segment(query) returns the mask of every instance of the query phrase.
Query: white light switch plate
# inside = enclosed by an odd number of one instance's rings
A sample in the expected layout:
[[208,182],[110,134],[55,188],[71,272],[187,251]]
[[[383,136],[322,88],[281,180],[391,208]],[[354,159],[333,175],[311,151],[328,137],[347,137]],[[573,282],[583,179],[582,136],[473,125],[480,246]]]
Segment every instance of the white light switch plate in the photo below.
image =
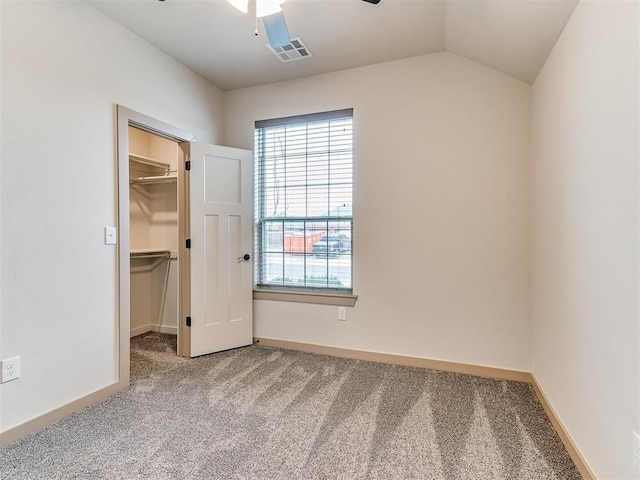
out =
[[105,227],[104,232],[104,241],[105,245],[116,245],[117,241],[117,234],[116,227]]

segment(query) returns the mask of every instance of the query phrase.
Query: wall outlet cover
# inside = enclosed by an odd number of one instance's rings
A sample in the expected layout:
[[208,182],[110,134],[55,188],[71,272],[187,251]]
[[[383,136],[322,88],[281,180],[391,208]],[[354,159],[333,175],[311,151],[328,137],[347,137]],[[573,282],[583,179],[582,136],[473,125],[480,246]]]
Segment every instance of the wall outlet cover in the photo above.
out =
[[1,374],[0,383],[5,383],[16,379],[20,377],[20,356],[2,360],[2,367]]

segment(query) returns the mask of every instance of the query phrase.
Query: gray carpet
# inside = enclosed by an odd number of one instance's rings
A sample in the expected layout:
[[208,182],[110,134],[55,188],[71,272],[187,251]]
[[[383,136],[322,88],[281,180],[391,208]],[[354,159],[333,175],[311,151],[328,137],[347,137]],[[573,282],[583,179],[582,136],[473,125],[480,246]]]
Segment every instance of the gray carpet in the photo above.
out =
[[132,340],[132,384],[129,389],[0,450],[0,479],[428,479],[437,480],[482,479],[580,479],[579,475],[529,385],[429,370],[358,361],[255,346],[189,360],[175,356],[175,337],[151,333]]

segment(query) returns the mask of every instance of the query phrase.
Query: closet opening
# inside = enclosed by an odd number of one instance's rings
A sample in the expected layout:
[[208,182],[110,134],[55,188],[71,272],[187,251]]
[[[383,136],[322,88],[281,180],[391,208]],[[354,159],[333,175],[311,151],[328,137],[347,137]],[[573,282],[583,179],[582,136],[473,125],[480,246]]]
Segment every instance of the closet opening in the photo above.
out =
[[179,254],[178,179],[179,144],[175,141],[134,126],[128,126],[129,151],[129,227],[130,249],[130,338],[153,332],[174,336],[173,346],[177,349],[179,306]]
[[187,257],[182,240],[187,227],[184,196],[187,192],[184,175],[185,148],[195,135],[119,105],[115,108],[117,115],[118,229],[118,382],[124,386],[129,385],[131,362],[131,338],[156,331],[171,341],[171,345],[178,355],[189,355],[188,335],[183,332],[179,321],[188,305],[184,300],[189,290],[185,268]]
[[193,135],[118,105],[117,109],[118,149],[118,296],[119,304],[118,327],[119,334],[118,381],[123,385],[129,385],[131,361],[131,338],[146,334],[165,336],[156,340],[166,343],[168,334],[178,356],[193,357],[248,345],[253,342],[252,304],[253,266],[249,261],[252,244],[252,151],[195,142]]

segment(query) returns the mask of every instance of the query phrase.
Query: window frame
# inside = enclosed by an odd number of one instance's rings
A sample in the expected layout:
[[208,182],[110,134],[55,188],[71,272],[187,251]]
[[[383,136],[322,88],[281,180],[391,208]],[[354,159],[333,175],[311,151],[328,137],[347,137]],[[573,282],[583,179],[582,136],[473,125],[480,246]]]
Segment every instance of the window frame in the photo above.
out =
[[[305,286],[259,284],[260,267],[257,263],[254,279],[253,299],[345,306],[354,306],[358,297],[353,292],[353,209],[350,217],[333,217],[329,216],[317,217],[301,217],[265,218],[258,210],[259,206],[264,206],[264,197],[259,198],[259,194],[264,196],[264,189],[257,184],[265,179],[260,172],[262,167],[261,160],[258,156],[259,150],[257,146],[258,137],[257,133],[259,129],[271,127],[281,127],[333,120],[349,117],[353,120],[353,108],[345,109],[255,121],[254,140],[256,147],[254,160],[256,169],[256,174],[254,178],[254,192],[256,192],[254,220],[254,256],[255,262],[262,262],[265,250],[263,234],[261,226],[266,222],[279,221],[285,223],[289,221],[314,222],[334,222],[349,221],[351,225],[351,259],[350,268],[351,284],[349,288],[340,288]],[[351,135],[351,167],[353,175],[353,129]],[[353,189],[353,176],[350,183]]]

